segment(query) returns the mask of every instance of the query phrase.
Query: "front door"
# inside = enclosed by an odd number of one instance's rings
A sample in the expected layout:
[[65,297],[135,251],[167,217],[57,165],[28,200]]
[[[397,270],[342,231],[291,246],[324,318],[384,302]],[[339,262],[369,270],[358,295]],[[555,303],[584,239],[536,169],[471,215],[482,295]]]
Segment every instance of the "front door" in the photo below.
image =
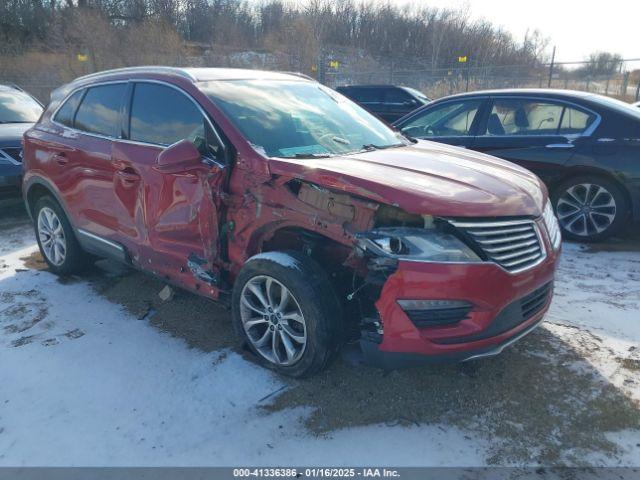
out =
[[514,162],[534,172],[546,182],[551,182],[563,172],[563,167],[574,154],[581,141],[581,134],[596,117],[592,114],[567,104],[546,99],[510,98],[494,98],[487,115],[473,144],[473,149]]
[[451,100],[427,107],[407,119],[400,127],[403,132],[412,137],[439,142],[461,147],[468,148],[472,145],[475,131],[481,116],[481,111],[485,100],[479,99],[468,99],[464,100]]
[[[139,258],[133,259],[144,268],[193,290],[216,295],[217,274],[220,257],[218,231],[218,215],[222,206],[220,201],[226,167],[217,157],[222,155],[221,142],[203,112],[187,94],[171,86],[156,83],[136,82],[131,90],[132,97],[126,123],[125,140],[115,143],[112,155],[115,169],[120,173],[115,191],[119,201],[126,206],[131,220],[136,226],[141,246]],[[156,169],[157,157],[167,146],[185,139],[192,141],[204,157],[200,167],[183,172],[169,173]]]

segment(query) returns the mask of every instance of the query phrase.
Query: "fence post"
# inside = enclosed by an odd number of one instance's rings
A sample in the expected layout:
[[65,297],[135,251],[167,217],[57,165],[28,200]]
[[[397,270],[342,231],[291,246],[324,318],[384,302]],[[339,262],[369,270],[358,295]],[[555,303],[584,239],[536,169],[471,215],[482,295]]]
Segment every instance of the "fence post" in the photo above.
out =
[[555,45],[553,48],[551,61],[549,71],[548,84],[548,88],[552,87],[551,86],[553,73],[554,64],[555,60],[556,49]]
[[635,99],[636,101],[640,100],[640,79],[639,81],[636,90]]
[[624,100],[627,96],[627,92],[630,72],[625,72],[623,78],[620,94]]

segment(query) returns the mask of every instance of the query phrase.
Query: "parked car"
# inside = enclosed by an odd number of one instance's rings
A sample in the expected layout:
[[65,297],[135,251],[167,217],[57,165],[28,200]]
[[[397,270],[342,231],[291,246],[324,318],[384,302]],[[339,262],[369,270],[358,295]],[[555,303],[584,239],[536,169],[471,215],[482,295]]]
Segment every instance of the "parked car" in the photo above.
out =
[[565,236],[578,241],[599,241],[619,231],[630,218],[640,220],[640,139],[640,111],[623,102],[599,95],[581,92],[546,90],[519,90],[515,89],[468,93],[442,98],[399,120],[395,125],[410,136],[446,143],[494,155],[526,167],[541,177],[550,190],[554,208]]
[[494,355],[539,325],[549,305],[560,244],[559,230],[542,182],[527,170],[496,158],[428,142],[413,143],[338,93],[304,77],[289,74],[228,69],[189,69],[140,67],[100,73],[81,78],[55,92],[41,120],[25,134],[25,173],[23,193],[34,222],[39,248],[52,273],[73,273],[87,263],[87,253],[113,258],[132,265],[197,294],[231,303],[235,330],[264,365],[296,378],[318,372],[330,362],[345,339],[358,338],[369,361],[388,368],[411,362],[465,360]]
[[25,131],[35,123],[42,113],[43,109],[40,103],[34,98],[17,87],[0,85],[0,195],[18,193],[21,184],[22,168],[22,137]]
[[414,110],[430,102],[429,98],[417,90],[408,87],[389,85],[355,85],[337,87],[336,90],[349,98],[370,112],[389,123],[393,122]]

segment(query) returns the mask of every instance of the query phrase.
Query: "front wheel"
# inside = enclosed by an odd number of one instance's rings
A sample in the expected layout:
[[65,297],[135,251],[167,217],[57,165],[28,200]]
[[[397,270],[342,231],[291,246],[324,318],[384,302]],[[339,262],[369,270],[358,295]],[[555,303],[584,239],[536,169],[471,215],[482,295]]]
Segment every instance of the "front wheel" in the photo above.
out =
[[340,346],[342,329],[340,304],[328,276],[314,260],[298,252],[269,252],[254,256],[244,265],[235,283],[232,302],[234,327],[237,333],[256,355],[261,364],[284,375],[300,378],[312,375],[324,369],[335,356]]
[[578,241],[593,242],[602,240],[618,232],[623,225],[629,213],[629,206],[625,195],[620,186],[611,180],[593,175],[587,175],[571,178],[563,182],[555,189],[554,206],[564,237]]

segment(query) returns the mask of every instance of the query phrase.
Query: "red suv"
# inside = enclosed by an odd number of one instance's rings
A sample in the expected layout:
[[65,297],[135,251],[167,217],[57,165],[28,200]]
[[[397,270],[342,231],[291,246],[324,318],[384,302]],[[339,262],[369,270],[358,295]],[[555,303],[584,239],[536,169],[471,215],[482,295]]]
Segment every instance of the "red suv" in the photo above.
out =
[[338,93],[300,75],[246,70],[139,67],[84,76],[54,92],[45,114],[24,136],[24,193],[42,253],[52,272],[66,275],[84,266],[92,254],[117,259],[198,294],[230,303],[236,330],[261,362],[283,374],[301,378],[324,369],[344,341],[359,339],[367,359],[386,368],[426,361],[463,360],[493,355],[537,326],[549,306],[561,237],[543,185],[533,173],[508,162],[467,150],[405,138]]

